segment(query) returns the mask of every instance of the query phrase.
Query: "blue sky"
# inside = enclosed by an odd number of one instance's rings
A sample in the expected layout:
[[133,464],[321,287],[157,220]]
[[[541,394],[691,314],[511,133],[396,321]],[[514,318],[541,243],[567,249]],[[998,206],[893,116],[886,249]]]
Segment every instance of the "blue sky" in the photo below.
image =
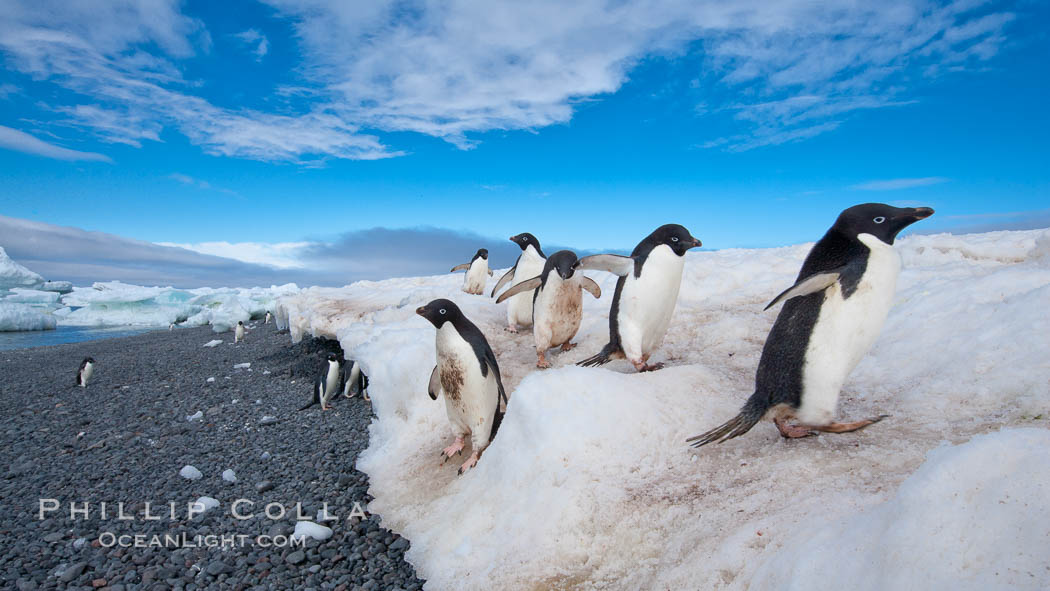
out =
[[[866,201],[930,205],[939,212],[916,231],[959,231],[1050,226],[1050,84],[1046,63],[1050,11],[1042,2],[926,2],[903,0],[860,6],[852,2],[599,2],[353,3],[331,0],[220,3],[145,0],[133,2],[13,2],[0,5],[0,215],[10,218],[0,245],[24,259],[44,224],[101,232],[127,243],[177,245],[246,262],[308,272],[324,264],[350,278],[418,272],[430,258],[436,274],[456,255],[426,244],[439,239],[469,250],[526,230],[548,243],[584,250],[627,249],[661,223],[683,223],[712,248],[772,246],[816,240],[843,207]],[[379,265],[311,257],[335,244],[358,245],[365,236],[400,254]],[[92,252],[67,247],[49,255],[50,272],[90,259]],[[411,245],[397,231],[422,227],[452,231],[414,233]]]

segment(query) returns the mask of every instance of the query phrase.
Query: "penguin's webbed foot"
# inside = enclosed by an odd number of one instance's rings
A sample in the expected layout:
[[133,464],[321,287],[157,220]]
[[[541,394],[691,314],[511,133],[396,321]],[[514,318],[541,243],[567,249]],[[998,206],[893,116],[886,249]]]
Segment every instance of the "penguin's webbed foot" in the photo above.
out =
[[440,455],[443,457],[442,464],[443,464],[454,455],[461,454],[464,447],[464,441],[462,437],[456,437],[456,438],[453,444],[443,449]]
[[517,325],[513,324],[506,326],[505,330],[512,333],[518,333],[519,329]]
[[573,349],[577,346],[577,343],[576,343],[567,342],[562,345],[561,346],[561,351],[565,352],[569,351]]
[[644,361],[631,361],[639,373],[659,370],[664,367],[664,363],[660,362],[659,363],[649,364]]
[[809,427],[789,424],[788,422],[777,417],[774,421],[782,437],[790,439],[809,437],[817,434]]
[[546,360],[544,352],[538,352],[537,356],[537,360],[536,367],[542,369],[546,369],[551,367],[550,363]]
[[479,455],[477,451],[474,451],[468,459],[461,466],[458,471],[458,475],[462,475],[468,470],[476,466],[479,459]]
[[812,428],[823,432],[834,433],[843,433],[856,431],[878,422],[890,415],[883,415],[847,423],[832,423],[831,424]]

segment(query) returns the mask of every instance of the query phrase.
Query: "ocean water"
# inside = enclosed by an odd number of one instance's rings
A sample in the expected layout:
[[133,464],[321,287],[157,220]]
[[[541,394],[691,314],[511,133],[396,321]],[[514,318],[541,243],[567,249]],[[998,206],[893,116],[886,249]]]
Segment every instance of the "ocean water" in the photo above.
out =
[[80,342],[92,340],[124,337],[155,330],[167,330],[154,327],[130,327],[126,326],[106,327],[65,326],[59,325],[56,330],[38,331],[0,332],[0,350],[8,350]]

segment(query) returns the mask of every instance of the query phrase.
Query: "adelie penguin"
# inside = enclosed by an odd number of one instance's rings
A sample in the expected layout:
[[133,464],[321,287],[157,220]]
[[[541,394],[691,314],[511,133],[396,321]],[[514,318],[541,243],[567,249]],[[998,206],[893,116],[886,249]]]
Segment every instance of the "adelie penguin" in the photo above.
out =
[[272,316],[271,312],[267,311],[265,315],[264,324],[268,324],[271,322]]
[[367,377],[362,370],[360,365],[357,361],[351,360],[343,364],[342,373],[343,395],[347,398],[352,398],[358,394],[362,394],[364,400],[371,401],[367,391],[369,382]]
[[446,299],[437,299],[417,309],[416,313],[431,322],[436,328],[436,364],[429,379],[428,394],[435,401],[441,391],[444,395],[447,413],[456,441],[441,452],[444,462],[463,450],[465,436],[471,437],[472,453],[459,469],[460,474],[476,465],[482,453],[492,441],[503,418],[503,413],[500,408],[500,400],[506,403],[507,399],[496,358],[482,332],[464,316],[456,304]]
[[[531,233],[523,233],[509,238],[521,248],[522,252],[515,264],[508,272],[501,277],[491,292],[491,297],[495,297],[501,288],[509,283],[519,283],[537,276],[542,272],[546,257],[542,251],[539,241]],[[508,330],[516,333],[519,327],[528,327],[532,325],[533,317],[532,294],[522,292],[510,299],[507,309]]]
[[882,204],[869,203],[851,207],[842,212],[832,227],[814,246],[806,258],[794,285],[777,296],[766,308],[785,302],[763,347],[756,375],[755,390],[737,416],[715,429],[687,440],[697,447],[713,442],[722,442],[745,433],[764,417],[770,414],[783,438],[811,436],[816,431],[839,433],[858,430],[881,420],[885,415],[844,423],[834,422],[840,391],[847,377],[876,340],[892,304],[901,261],[892,245],[899,232],[914,222],[927,218],[935,212],[929,208],[900,208]]
[[627,358],[639,372],[659,369],[663,364],[648,364],[648,359],[662,343],[675,308],[680,287],[684,264],[684,256],[689,249],[701,246],[701,241],[693,237],[687,229],[677,223],[660,226],[637,245],[629,257],[607,254],[584,257],[575,266],[580,269],[602,270],[619,275],[609,315],[610,340],[599,353],[578,363],[582,366],[600,366],[613,359]]
[[479,295],[483,293],[487,277],[494,273],[488,268],[488,250],[483,248],[477,251],[469,263],[463,263],[452,268],[450,272],[466,271],[462,290],[467,293]]
[[235,328],[235,343],[243,340],[245,335],[245,327],[243,321],[238,321],[238,322]]
[[83,359],[79,367],[76,378],[76,385],[83,387],[86,387],[93,373],[95,361],[92,357],[88,357]]
[[329,353],[313,384],[313,397],[310,403],[298,410],[302,411],[316,404],[320,404],[322,410],[329,410],[328,402],[342,389],[342,379],[341,364],[337,355],[333,353]]
[[533,331],[538,359],[537,367],[544,368],[551,367],[544,355],[549,348],[561,346],[562,351],[569,351],[576,345],[570,342],[578,331],[582,316],[582,290],[586,290],[597,299],[601,296],[600,288],[594,281],[575,270],[574,266],[578,260],[574,252],[563,250],[555,253],[547,259],[540,275],[517,284],[497,298],[497,304],[520,293],[533,292]]

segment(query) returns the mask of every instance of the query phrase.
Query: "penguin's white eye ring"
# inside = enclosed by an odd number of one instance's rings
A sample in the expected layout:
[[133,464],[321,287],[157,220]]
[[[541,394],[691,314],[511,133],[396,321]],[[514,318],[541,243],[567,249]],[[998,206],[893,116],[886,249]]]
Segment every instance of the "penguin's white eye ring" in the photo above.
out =
[[884,222],[886,218],[882,216],[878,216],[873,219],[873,220],[876,224],[880,224]]
[[677,237],[671,237],[671,241],[674,242],[678,242],[679,240],[679,238]]
[[444,309],[440,309],[439,312],[440,314],[444,315],[446,314],[446,310]]

